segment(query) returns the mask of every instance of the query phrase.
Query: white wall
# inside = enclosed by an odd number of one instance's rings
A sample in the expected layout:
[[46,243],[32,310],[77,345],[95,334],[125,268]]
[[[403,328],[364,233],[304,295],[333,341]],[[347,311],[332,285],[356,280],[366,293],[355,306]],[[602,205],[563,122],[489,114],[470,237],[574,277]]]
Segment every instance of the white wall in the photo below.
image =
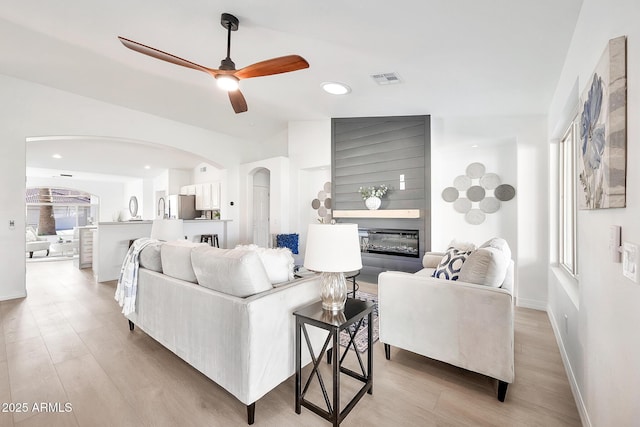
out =
[[[446,117],[432,116],[431,164],[432,168],[432,249],[441,249],[454,237],[465,239],[464,233],[471,235],[470,239],[479,245],[493,235],[503,235],[509,241],[516,263],[516,297],[518,305],[538,309],[546,309],[547,298],[548,230],[547,164],[548,148],[544,116],[511,117]],[[511,201],[502,204],[501,211],[487,216],[485,223],[475,226],[467,225],[461,215],[455,212],[450,204],[443,201],[441,195],[443,188],[452,185],[452,179],[464,173],[466,166],[473,161],[486,163],[487,171],[497,173],[516,189],[516,197]],[[478,144],[478,149],[471,148],[471,144]]]
[[[0,249],[0,300],[26,296],[25,280],[24,239],[25,216],[24,209],[25,174],[25,141],[27,137],[46,135],[77,135],[124,138],[162,144],[192,152],[223,166],[237,167],[245,158],[252,158],[259,143],[247,141],[102,102],[44,86],[5,76],[0,76],[0,93],[4,94],[0,110],[0,176],[3,186],[0,198],[0,229],[0,240],[4,243]],[[10,219],[16,222],[14,230],[8,227]],[[235,150],[227,150],[230,145]],[[230,196],[235,199],[237,193]]]
[[[640,89],[637,78],[640,73],[640,3],[636,0],[585,0],[577,24],[566,62],[550,107],[548,126],[551,137],[558,137],[557,129],[564,127],[566,106],[571,98],[576,79],[581,93],[610,39],[623,35],[627,36],[627,208],[578,212],[578,259],[579,281],[572,280],[552,264],[549,269],[549,314],[557,336],[585,425],[602,426],[624,426],[637,425],[640,418],[640,407],[637,403],[637,393],[640,382],[640,304],[640,286],[623,277],[621,264],[608,261],[608,229],[610,225],[622,225],[622,239],[640,244],[640,192],[638,188],[640,181],[640,151],[638,144],[640,137]],[[555,147],[551,153],[551,163],[555,164]],[[554,232],[550,237],[555,246],[557,240]],[[554,193],[555,187],[551,186],[549,192]]]
[[453,186],[455,177],[465,174],[466,167],[471,163],[478,162],[483,164],[487,173],[495,173],[500,177],[503,184],[509,184],[518,190],[517,175],[517,143],[515,138],[503,140],[483,140],[471,138],[461,143],[450,143],[438,144],[433,150],[437,152],[436,159],[431,165],[432,177],[432,225],[432,250],[444,250],[452,239],[472,242],[478,245],[493,237],[503,237],[514,250],[513,256],[517,260],[517,198],[502,203],[498,212],[486,215],[485,221],[477,226],[467,223],[464,215],[455,211],[452,204],[442,199],[442,189]]
[[291,227],[292,231],[299,234],[300,261],[304,253],[308,224],[317,222],[317,215],[311,207],[311,202],[323,188],[324,183],[331,180],[331,119],[312,121],[290,121],[288,127],[288,150],[290,162],[291,190],[292,198],[290,207]]

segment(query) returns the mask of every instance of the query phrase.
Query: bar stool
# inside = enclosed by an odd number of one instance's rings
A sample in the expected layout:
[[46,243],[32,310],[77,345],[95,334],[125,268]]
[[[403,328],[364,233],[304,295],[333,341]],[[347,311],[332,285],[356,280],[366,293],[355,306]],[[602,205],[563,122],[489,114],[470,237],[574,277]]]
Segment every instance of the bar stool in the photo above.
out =
[[202,234],[201,237],[200,242],[203,243],[208,243],[211,245],[209,246],[214,246],[219,248],[219,244],[218,235],[216,234]]

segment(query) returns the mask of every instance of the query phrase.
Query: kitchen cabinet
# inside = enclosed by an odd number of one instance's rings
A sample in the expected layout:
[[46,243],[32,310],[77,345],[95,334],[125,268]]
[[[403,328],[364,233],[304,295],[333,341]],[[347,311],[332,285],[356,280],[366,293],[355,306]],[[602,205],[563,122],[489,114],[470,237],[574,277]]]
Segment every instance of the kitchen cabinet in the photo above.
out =
[[97,226],[84,226],[76,228],[78,233],[78,268],[83,269],[92,267],[93,253],[93,246],[94,234],[97,229]]
[[196,195],[196,189],[197,185],[189,185],[185,186],[182,186],[180,189],[180,194],[183,195]]
[[196,210],[209,210],[220,209],[220,183],[218,182],[199,184],[195,185],[196,206]]

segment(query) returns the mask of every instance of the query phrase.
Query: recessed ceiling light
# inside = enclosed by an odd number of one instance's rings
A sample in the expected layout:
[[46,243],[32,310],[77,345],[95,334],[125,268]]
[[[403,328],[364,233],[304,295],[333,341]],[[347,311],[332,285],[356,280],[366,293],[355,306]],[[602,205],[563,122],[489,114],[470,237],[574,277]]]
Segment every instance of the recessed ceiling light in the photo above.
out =
[[336,95],[342,95],[347,94],[351,92],[351,88],[345,84],[338,82],[322,82],[321,87],[328,93]]
[[146,166],[145,164],[144,169],[148,169],[147,170],[151,168],[151,166],[147,165]]
[[56,159],[60,159],[63,157],[59,154],[53,154],[52,157]]
[[472,146],[471,144],[471,148],[476,148],[479,146],[477,144],[473,144]]

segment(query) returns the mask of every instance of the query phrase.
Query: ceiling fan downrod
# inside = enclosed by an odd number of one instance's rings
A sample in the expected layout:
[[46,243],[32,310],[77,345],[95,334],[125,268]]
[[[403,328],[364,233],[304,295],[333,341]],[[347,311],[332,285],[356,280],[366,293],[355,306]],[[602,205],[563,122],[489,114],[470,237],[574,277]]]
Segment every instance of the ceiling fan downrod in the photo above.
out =
[[235,63],[231,60],[230,56],[231,40],[231,31],[238,31],[239,21],[236,17],[232,15],[224,12],[221,16],[221,24],[227,31],[227,53],[226,58],[221,61],[220,70],[235,70]]

